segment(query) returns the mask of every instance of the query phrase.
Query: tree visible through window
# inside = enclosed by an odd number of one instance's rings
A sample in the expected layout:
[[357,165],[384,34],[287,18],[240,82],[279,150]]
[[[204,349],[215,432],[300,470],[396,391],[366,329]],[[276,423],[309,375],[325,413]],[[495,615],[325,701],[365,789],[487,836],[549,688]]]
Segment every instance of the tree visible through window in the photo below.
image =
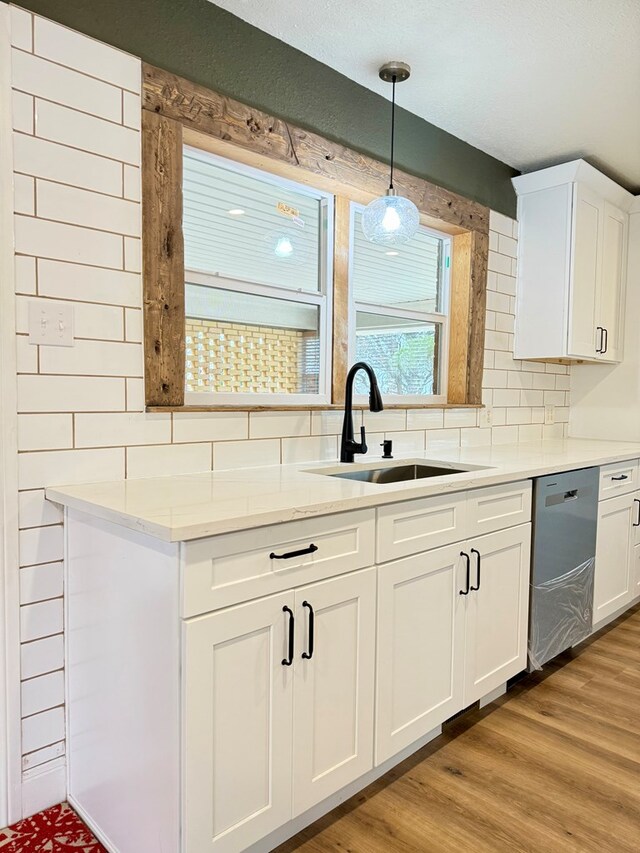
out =
[[[450,263],[450,238],[423,227],[408,244],[394,248],[369,243],[362,234],[360,225],[361,209],[353,205],[351,293],[355,316],[352,350],[355,359],[368,362],[374,368],[383,395],[422,401],[426,398],[437,400],[443,396],[448,293],[448,274]],[[357,376],[355,388],[357,394],[367,394],[366,378]]]

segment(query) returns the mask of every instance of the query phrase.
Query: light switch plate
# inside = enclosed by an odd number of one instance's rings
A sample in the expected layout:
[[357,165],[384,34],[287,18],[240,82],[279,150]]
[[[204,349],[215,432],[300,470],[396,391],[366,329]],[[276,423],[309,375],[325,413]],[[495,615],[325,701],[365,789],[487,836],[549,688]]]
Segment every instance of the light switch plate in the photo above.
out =
[[479,413],[479,427],[490,427],[492,424],[492,408],[487,406],[481,409]]
[[544,425],[551,425],[555,424],[555,405],[546,405],[544,408]]
[[74,345],[73,326],[73,307],[71,303],[44,300],[40,301],[32,300],[29,304],[29,343],[53,346],[62,346],[69,347]]

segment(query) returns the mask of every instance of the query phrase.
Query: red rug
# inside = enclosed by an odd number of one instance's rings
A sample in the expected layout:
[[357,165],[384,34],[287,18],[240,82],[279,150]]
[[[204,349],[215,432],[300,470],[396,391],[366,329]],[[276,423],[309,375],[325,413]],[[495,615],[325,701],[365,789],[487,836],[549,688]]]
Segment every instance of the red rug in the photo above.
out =
[[62,803],[24,820],[4,830],[0,830],[0,852],[5,853],[107,853],[106,849],[100,844],[67,803]]

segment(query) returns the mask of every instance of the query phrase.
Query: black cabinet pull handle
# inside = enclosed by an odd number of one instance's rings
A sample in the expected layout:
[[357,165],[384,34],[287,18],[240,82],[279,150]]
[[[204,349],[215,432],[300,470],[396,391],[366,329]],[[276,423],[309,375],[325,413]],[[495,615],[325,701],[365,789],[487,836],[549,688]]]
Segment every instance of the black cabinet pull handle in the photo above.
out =
[[313,553],[317,551],[319,547],[314,544],[310,544],[307,548],[279,555],[272,552],[269,554],[270,559],[289,559],[304,555]]
[[315,616],[313,608],[310,603],[305,600],[302,604],[303,607],[308,608],[309,612],[309,629],[308,650],[302,653],[302,658],[309,660],[313,657],[314,649],[315,627]]
[[289,618],[288,631],[288,658],[284,658],[281,662],[283,666],[291,666],[293,662],[294,650],[294,629],[295,621],[293,611],[287,606],[283,606],[283,612],[288,614]]
[[623,475],[616,476],[612,476],[611,479],[613,481],[623,481],[628,479],[628,475],[621,474]]
[[603,343],[601,351],[601,354],[605,354],[608,350],[608,329],[604,327],[603,332]]
[[634,503],[638,503],[638,513],[636,521],[633,524],[634,527],[640,527],[640,500],[638,499],[634,499]]
[[470,588],[471,591],[476,591],[480,589],[481,579],[481,554],[477,549],[473,548],[470,549],[471,553],[476,555],[477,561],[477,585],[472,585]]
[[600,326],[596,326],[596,333],[600,332],[600,345],[596,347],[596,353],[603,353],[604,335],[604,328]]
[[464,552],[460,552],[460,556],[464,557],[466,561],[466,590],[459,590],[459,595],[468,595],[470,591],[470,555]]

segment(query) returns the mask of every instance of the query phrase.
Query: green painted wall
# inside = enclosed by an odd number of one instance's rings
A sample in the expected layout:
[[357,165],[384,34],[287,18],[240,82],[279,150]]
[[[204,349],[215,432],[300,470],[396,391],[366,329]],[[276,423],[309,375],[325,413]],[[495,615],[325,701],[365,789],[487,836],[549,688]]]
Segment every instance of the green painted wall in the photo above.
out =
[[[205,0],[23,0],[17,4],[136,55],[149,62],[383,160],[388,160],[389,103],[350,79]],[[476,200],[510,216],[515,216],[515,195],[509,180],[517,171],[401,108],[397,115],[397,164],[403,169]]]

